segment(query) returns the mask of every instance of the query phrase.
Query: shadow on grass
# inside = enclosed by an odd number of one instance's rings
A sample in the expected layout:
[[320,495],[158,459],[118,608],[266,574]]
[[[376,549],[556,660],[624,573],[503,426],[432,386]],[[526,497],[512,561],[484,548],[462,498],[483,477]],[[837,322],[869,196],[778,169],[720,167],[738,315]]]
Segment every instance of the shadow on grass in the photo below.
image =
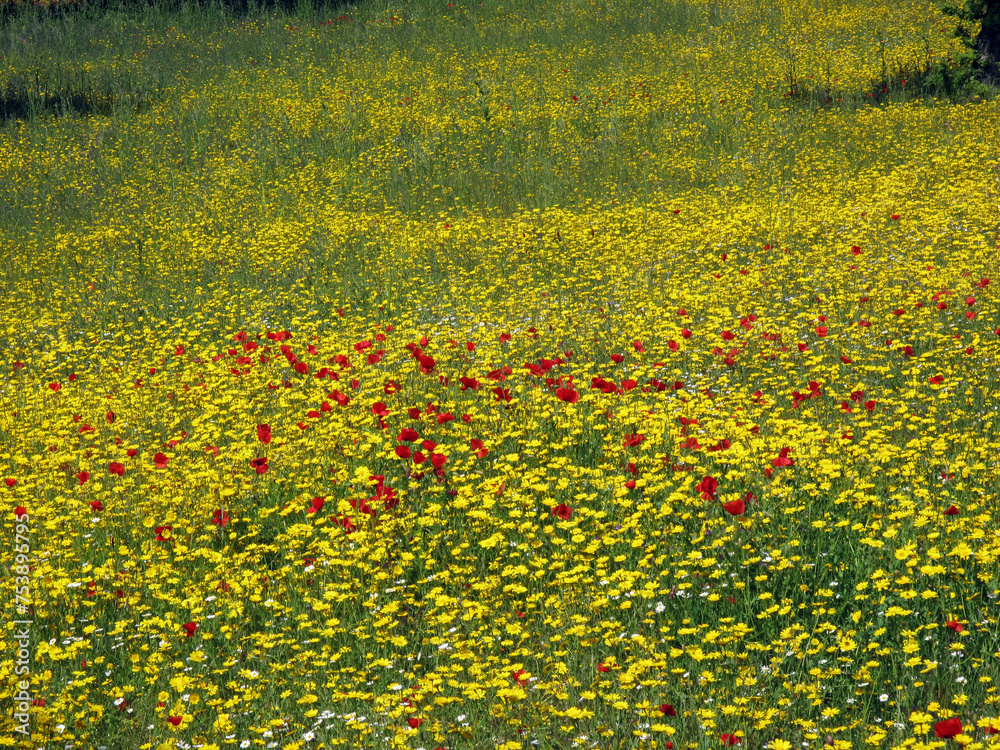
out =
[[[9,64],[6,73],[0,76],[0,124],[27,120],[44,115],[105,116],[143,111],[165,99],[166,85],[190,64],[180,45],[163,35],[163,30],[183,29],[197,37],[216,35],[228,28],[243,28],[247,21],[276,15],[303,22],[342,8],[345,0],[48,0],[0,0],[0,58]],[[248,53],[239,49],[240,39],[233,39],[223,51]],[[142,44],[148,34],[152,45]]]
[[890,65],[883,51],[881,75],[862,90],[848,91],[797,77],[793,69],[785,76],[783,99],[811,108],[859,107],[937,98],[959,104],[991,99],[1000,93],[1000,79],[996,74],[996,64],[987,56],[980,54],[971,46],[949,63],[928,61],[919,66]]
[[69,89],[52,92],[39,93],[27,87],[9,84],[0,91],[0,123],[22,120],[26,121],[44,115],[88,115],[109,116],[124,109],[139,112],[146,111],[160,100],[159,92],[131,92],[124,94],[95,95],[91,93]]
[[9,0],[0,3],[0,23],[8,19],[27,14],[40,18],[52,18],[76,15],[98,16],[109,12],[142,14],[152,12],[160,14],[201,12],[222,14],[229,17],[241,18],[270,12],[297,13],[316,11],[326,8],[338,8],[346,3],[339,0],[49,0],[45,3],[38,0]]

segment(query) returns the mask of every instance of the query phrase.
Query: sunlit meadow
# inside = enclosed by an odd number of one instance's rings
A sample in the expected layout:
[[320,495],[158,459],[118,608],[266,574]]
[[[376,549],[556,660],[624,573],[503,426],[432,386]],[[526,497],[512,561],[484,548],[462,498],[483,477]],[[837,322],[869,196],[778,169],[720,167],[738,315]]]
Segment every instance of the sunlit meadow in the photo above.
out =
[[[1000,748],[997,385],[1000,354],[1000,104],[988,99],[940,100],[912,91],[923,70],[945,70],[962,49],[952,21],[923,0],[443,2],[231,16],[216,10],[11,17],[2,28],[0,148],[0,499],[4,507],[3,746],[59,748],[746,748]],[[28,673],[20,669],[17,621],[30,620]],[[13,696],[30,681],[28,739]]]

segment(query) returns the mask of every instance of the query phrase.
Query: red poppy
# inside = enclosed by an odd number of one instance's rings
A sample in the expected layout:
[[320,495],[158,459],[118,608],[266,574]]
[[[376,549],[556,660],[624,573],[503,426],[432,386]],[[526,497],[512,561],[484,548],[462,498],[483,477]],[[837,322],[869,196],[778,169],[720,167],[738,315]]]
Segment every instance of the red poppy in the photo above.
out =
[[944,380],[943,376],[937,375],[929,378],[927,383],[934,384],[941,384]]
[[51,383],[47,386],[54,392],[58,392],[61,388],[61,384],[57,382],[53,382],[55,383]]
[[13,488],[18,483],[16,478],[9,477],[4,480],[5,485],[9,488]]
[[89,472],[85,471],[80,471],[76,476],[78,480],[78,484],[81,485],[85,484],[89,480],[90,476]]
[[156,541],[169,541],[172,535],[172,525],[167,525],[165,526],[159,526],[154,529],[156,536]]
[[443,454],[439,453],[433,453],[431,456],[431,463],[435,469],[441,469],[445,464],[447,460],[447,456]]
[[645,435],[637,433],[625,436],[623,443],[623,447],[627,448],[636,446],[640,444],[645,440]]
[[952,630],[957,633],[961,633],[965,629],[964,625],[957,621],[954,620],[946,622],[946,627]]
[[605,393],[612,393],[617,389],[613,381],[606,381],[600,377],[592,377],[591,389],[598,389]]
[[257,435],[260,442],[266,445],[270,443],[272,435],[270,426],[267,424],[257,424]]
[[310,503],[310,506],[306,510],[306,514],[314,514],[318,512],[325,504],[325,500],[320,497],[314,497]]
[[396,456],[402,459],[408,459],[411,457],[412,453],[410,448],[406,446],[397,446],[394,450]]
[[706,476],[696,485],[695,490],[700,493],[703,500],[714,500],[718,485],[717,481],[714,477]]
[[891,214],[889,219],[896,221],[900,219],[902,217],[898,214]]
[[569,388],[557,388],[555,393],[558,399],[567,403],[574,404],[579,401],[579,394],[575,389]]
[[603,662],[602,662],[597,665],[597,671],[602,673],[606,673],[611,671],[611,667],[607,665]]
[[862,252],[860,247],[855,245],[851,247],[851,251],[853,255],[857,256],[861,254],[861,252]]
[[952,505],[944,511],[944,515],[949,516],[954,516],[959,515],[959,510],[956,506]]
[[720,739],[722,743],[728,746],[736,745],[741,743],[741,738],[733,734],[720,734]]
[[775,467],[793,466],[795,461],[787,456],[790,450],[788,447],[780,449],[779,456],[772,460],[771,464]]
[[138,453],[137,449],[129,449],[126,451],[126,455],[130,458],[134,458]]
[[387,417],[390,413],[388,409],[386,404],[382,402],[377,402],[372,405],[371,409],[371,413],[376,416],[381,417]]
[[477,379],[463,376],[458,379],[461,385],[461,390],[478,390],[479,386],[479,383]]
[[944,739],[953,738],[963,731],[963,727],[961,721],[958,717],[953,717],[934,724],[934,733],[936,737]]
[[745,502],[741,498],[733,501],[723,504],[723,509],[728,513],[735,516],[743,514],[746,508]]
[[198,627],[197,623],[191,622],[186,623],[183,626],[188,638],[194,635]]
[[221,527],[225,527],[231,519],[226,512],[221,508],[217,508],[214,512],[210,523]]
[[14,511],[15,517],[20,518],[27,515],[27,509],[22,506],[17,506]]
[[672,705],[667,703],[663,703],[659,708],[659,709],[664,715],[673,717],[677,715],[676,711]]
[[508,403],[511,401],[511,395],[509,390],[496,386],[492,391],[497,401],[502,401]]
[[564,503],[562,503],[551,510],[551,515],[557,516],[560,520],[569,520],[572,514],[572,508]]
[[166,467],[170,459],[164,454],[162,452],[158,452],[154,457],[154,466],[161,469]]
[[528,685],[528,680],[521,677],[525,674],[525,670],[520,669],[512,673],[511,677],[515,681],[522,687]]
[[174,716],[170,716],[167,720],[172,725],[176,727],[180,725],[183,721],[183,717]]
[[820,325],[816,327],[815,332],[818,337],[822,338],[827,336],[828,332],[828,327]]
[[90,508],[95,511],[99,512],[104,510],[104,507],[101,501],[95,500],[90,502]]
[[410,728],[417,729],[424,721],[424,719],[411,717],[407,718],[407,722]]
[[250,463],[258,475],[266,474],[269,469],[267,462],[268,461],[267,457],[257,457],[259,458],[252,459]]
[[124,475],[124,465],[118,462],[110,462],[108,468],[109,473],[120,477]]

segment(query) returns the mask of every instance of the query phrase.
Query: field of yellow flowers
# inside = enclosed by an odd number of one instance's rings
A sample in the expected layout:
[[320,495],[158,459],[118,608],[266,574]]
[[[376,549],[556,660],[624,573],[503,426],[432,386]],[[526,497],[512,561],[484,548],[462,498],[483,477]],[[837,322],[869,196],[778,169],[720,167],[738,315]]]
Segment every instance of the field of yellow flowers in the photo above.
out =
[[235,17],[216,9],[13,16],[2,28],[0,78],[0,478],[4,617],[0,637],[1,747],[126,749],[319,748],[723,748],[1000,748],[1000,414],[1000,104],[993,99],[939,100],[912,91],[919,74],[960,54],[953,22],[924,0],[539,0],[409,2]]

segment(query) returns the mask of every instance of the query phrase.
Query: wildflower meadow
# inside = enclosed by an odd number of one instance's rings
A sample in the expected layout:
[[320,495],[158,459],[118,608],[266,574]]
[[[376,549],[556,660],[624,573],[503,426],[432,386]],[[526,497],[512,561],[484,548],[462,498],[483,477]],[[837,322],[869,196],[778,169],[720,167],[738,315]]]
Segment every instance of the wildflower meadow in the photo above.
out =
[[29,5],[0,21],[0,559],[5,567],[0,654],[0,747],[123,750],[275,748],[814,750],[1000,749],[1000,414],[1000,104],[987,87],[949,96],[966,43],[953,18],[925,0],[407,0],[354,5],[234,8],[223,4]]

